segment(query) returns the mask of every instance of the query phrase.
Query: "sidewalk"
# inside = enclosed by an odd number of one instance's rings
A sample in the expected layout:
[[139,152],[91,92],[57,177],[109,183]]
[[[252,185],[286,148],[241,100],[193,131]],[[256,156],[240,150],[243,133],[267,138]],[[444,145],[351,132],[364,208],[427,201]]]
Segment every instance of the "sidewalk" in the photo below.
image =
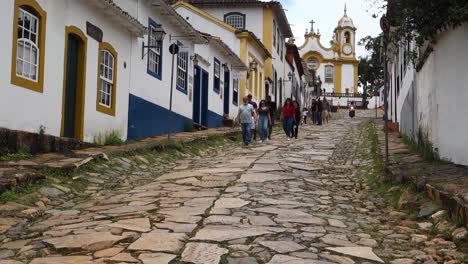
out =
[[[457,165],[451,163],[440,161],[426,161],[418,154],[410,151],[396,132],[389,132],[389,163],[386,167],[387,172],[395,179],[400,182],[414,184],[418,190],[427,193],[428,197],[448,209],[450,217],[454,220],[462,220],[465,226],[468,227],[468,167]],[[379,121],[379,139],[383,157],[385,154],[385,137],[383,127],[383,121]]]
[[[46,168],[62,170],[71,170],[76,169],[94,160],[103,159],[108,161],[108,156],[117,154],[126,153],[138,150],[152,149],[156,147],[167,140],[167,135],[162,135],[144,139],[119,146],[104,146],[75,150],[65,153],[47,153],[36,155],[27,160],[0,162],[0,194],[7,190],[19,185],[23,185],[38,180],[44,179],[44,175],[38,175],[36,170]],[[226,135],[235,133],[240,130],[236,128],[223,127],[193,132],[183,132],[170,135],[171,139],[178,142],[192,142],[197,140],[201,140],[209,136],[218,135]]]

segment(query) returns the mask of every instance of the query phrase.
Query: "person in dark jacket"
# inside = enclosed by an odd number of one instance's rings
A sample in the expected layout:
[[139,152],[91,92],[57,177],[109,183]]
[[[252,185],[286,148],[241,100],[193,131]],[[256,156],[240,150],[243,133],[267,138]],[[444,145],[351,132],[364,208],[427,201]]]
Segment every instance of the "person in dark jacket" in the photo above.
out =
[[323,106],[323,102],[322,102],[320,97],[319,96],[317,103],[317,119],[318,119],[317,121],[319,126],[323,125],[322,124],[322,116]]
[[266,104],[270,111],[270,117],[268,127],[268,140],[271,140],[271,137],[275,120],[275,114],[277,110],[277,106],[275,102],[273,102],[270,95],[269,94],[266,98]]
[[295,100],[293,100],[293,104],[295,107],[295,120],[293,128],[291,132],[293,138],[294,136],[297,140],[298,138],[298,132],[301,120],[301,116],[302,114],[300,108],[301,110],[299,103]]
[[317,116],[316,118],[317,110],[317,102],[315,98],[312,101],[312,108],[311,106],[312,117],[313,125],[316,125],[317,123]]

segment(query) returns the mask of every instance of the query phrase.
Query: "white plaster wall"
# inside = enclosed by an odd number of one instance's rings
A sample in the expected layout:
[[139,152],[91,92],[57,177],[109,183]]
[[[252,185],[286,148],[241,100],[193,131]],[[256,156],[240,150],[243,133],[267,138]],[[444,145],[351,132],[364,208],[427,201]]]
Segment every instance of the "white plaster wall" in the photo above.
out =
[[0,56],[6,59],[0,65],[0,82],[1,88],[0,104],[2,108],[0,115],[0,126],[37,133],[40,125],[46,126],[46,133],[56,136],[60,136],[62,113],[63,73],[65,41],[65,26],[76,26],[86,33],[86,20],[100,27],[104,33],[104,41],[111,43],[118,53],[116,117],[109,116],[96,111],[98,52],[98,43],[88,36],[85,106],[84,141],[91,141],[97,133],[115,130],[119,131],[123,139],[126,139],[127,127],[128,99],[129,69],[123,70],[123,61],[130,62],[130,36],[128,32],[122,30],[95,9],[83,2],[68,0],[64,1],[44,0],[37,1],[47,13],[44,76],[44,93],[39,93],[20,87],[15,86],[10,83],[12,43],[11,38],[12,34],[13,12],[14,0],[5,0],[0,11],[0,20],[5,27],[0,27],[0,33],[7,37],[4,42],[5,48],[0,49]]
[[[319,44],[320,39],[318,38],[312,38],[311,40],[309,37],[304,45],[299,51],[301,57],[303,57],[306,53],[310,51],[314,51],[318,52],[323,55],[324,59],[333,59],[334,57],[334,52],[331,50],[326,50],[322,48]],[[324,45],[324,47],[328,47],[330,45]]]
[[223,8],[203,8],[202,10],[208,13],[218,19],[224,22],[224,15],[231,12],[238,12],[242,13],[246,15],[246,22],[245,29],[250,31],[254,33],[258,38],[263,39],[263,7],[232,7],[234,8],[225,7]]
[[415,70],[414,66],[410,63],[409,63],[406,69],[406,73],[401,84],[400,88],[400,92],[397,99],[396,103],[398,120],[401,121],[402,119],[402,115],[406,115],[408,113],[402,113],[402,109],[406,98],[408,96],[409,92],[412,87],[414,79]]
[[[225,62],[228,64],[231,70],[230,87],[229,91],[230,105],[230,117],[233,117],[237,115],[237,106],[232,104],[233,93],[232,86],[232,74],[236,72],[231,69],[231,64],[228,58],[221,54],[219,50],[215,49],[214,45],[195,45],[195,52],[200,55],[210,63],[210,66],[200,64],[201,67],[209,72],[209,95],[208,104],[209,110],[223,117],[224,107],[224,81],[225,83],[224,74],[224,70],[222,66]],[[220,87],[220,92],[218,93],[214,91],[214,60],[215,56],[220,62],[221,66],[221,71],[220,78],[221,82]]]
[[417,75],[417,98],[418,120],[419,128],[431,142],[435,143],[437,136],[437,132],[433,127],[436,122],[437,124],[438,115],[435,88],[436,90],[435,84],[433,78],[435,71],[435,65],[434,54],[431,54],[426,61],[425,65]]
[[[13,26],[14,4],[14,0],[4,0],[0,9],[0,22],[3,26],[0,29],[0,34],[4,36],[0,53],[2,60],[0,64],[0,127],[27,131],[32,132],[38,132],[40,125],[46,126],[46,133],[56,136],[60,135],[62,101],[63,73],[64,20],[65,16],[62,11],[58,16],[48,15],[47,24],[47,30],[46,34],[47,38],[46,44],[44,83],[44,92],[40,93],[20,87],[11,84],[11,75],[12,43]],[[39,3],[46,12],[52,11],[54,6],[59,9],[64,6],[62,2],[56,5],[50,5],[49,1],[39,0]],[[54,26],[57,22],[60,25]]]
[[342,67],[342,83],[341,88],[342,86],[342,92],[345,93],[347,88],[348,88],[349,93],[354,93],[354,65],[350,64],[343,64]]
[[210,34],[210,35],[219,37],[238,55],[240,55],[240,42],[236,35],[232,32],[223,27],[222,27],[199,15],[194,13],[182,6],[175,9],[182,17],[187,18],[188,16],[188,22],[196,29],[202,32]]
[[[434,144],[442,158],[458,164],[468,165],[468,121],[467,123],[468,106],[466,103],[468,96],[468,76],[465,71],[468,67],[468,53],[464,51],[468,42],[468,22],[460,27],[441,36],[435,47],[434,58],[435,62],[433,80],[435,84],[435,89],[437,104],[430,107],[438,111],[437,119],[432,122],[437,122],[437,133],[434,138]],[[419,90],[424,89],[421,85]]]
[[[86,20],[100,27],[104,33],[103,41],[111,44],[117,52],[117,74],[116,97],[116,113],[115,117],[96,111],[98,55],[99,47],[99,43],[88,36],[88,42],[86,92],[84,132],[85,141],[93,141],[93,138],[99,134],[118,130],[124,140],[127,136],[128,114],[128,100],[130,80],[131,42],[133,36],[129,33],[120,27],[116,27],[114,22],[103,17],[101,12],[97,11],[83,2],[73,1],[68,1],[71,5],[67,8],[74,11],[69,13],[67,17],[69,26],[75,23],[83,32],[86,32]],[[126,62],[127,68],[123,67]]]
[[318,70],[317,68],[317,77],[320,76],[322,83],[322,90],[326,88],[326,92],[330,93],[334,91],[334,81],[330,82],[325,82],[325,67],[329,65],[331,66],[335,66],[331,63],[321,63],[319,66]]

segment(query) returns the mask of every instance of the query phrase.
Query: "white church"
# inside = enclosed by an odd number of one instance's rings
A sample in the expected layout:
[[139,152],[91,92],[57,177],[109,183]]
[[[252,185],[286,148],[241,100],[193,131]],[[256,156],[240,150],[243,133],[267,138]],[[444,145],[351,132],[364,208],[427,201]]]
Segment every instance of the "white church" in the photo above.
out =
[[330,42],[330,47],[325,47],[321,42],[321,36],[320,32],[313,29],[314,21],[311,21],[312,26],[310,32],[306,31],[305,38],[305,43],[298,49],[301,57],[307,65],[307,70],[311,73],[315,73],[315,75],[322,83],[322,91],[324,88],[326,93],[343,94],[358,94],[358,61],[356,58],[356,28],[352,20],[347,14],[347,10],[345,6],[344,15],[339,21],[335,29],[333,38]]

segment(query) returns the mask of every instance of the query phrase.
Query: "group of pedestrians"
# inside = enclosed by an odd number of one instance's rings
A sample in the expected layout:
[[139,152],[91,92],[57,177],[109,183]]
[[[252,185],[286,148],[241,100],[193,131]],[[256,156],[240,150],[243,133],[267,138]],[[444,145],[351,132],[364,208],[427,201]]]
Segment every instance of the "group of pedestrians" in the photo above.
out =
[[239,107],[239,111],[237,119],[240,126],[241,125],[243,141],[244,145],[248,145],[257,140],[257,125],[260,138],[260,143],[271,140],[271,136],[274,124],[274,115],[276,111],[276,104],[271,100],[271,96],[267,96],[265,100],[260,101],[259,105],[252,100],[252,95],[249,95],[243,98],[243,104]]
[[[259,105],[252,100],[252,96],[250,95],[243,98],[243,103],[239,108],[237,120],[242,129],[243,143],[248,145],[257,140],[257,131],[260,137],[260,144],[271,139],[272,129],[274,125],[276,108],[276,104],[272,101],[269,95],[266,99],[260,101]],[[280,118],[282,122],[284,131],[287,137],[287,140],[298,139],[299,128],[302,124],[306,124],[310,115],[313,125],[321,125],[329,122],[331,106],[325,97],[322,99],[317,97],[312,100],[310,109],[304,108],[301,110],[299,103],[294,99],[286,99],[281,111]]]
[[[319,97],[314,97],[312,101],[310,112],[311,117],[313,125],[318,125],[320,126],[324,124],[324,123],[328,123],[331,116],[331,106],[326,97],[323,98],[323,100]],[[304,120],[307,120],[308,116],[308,112],[307,114],[304,114]]]

